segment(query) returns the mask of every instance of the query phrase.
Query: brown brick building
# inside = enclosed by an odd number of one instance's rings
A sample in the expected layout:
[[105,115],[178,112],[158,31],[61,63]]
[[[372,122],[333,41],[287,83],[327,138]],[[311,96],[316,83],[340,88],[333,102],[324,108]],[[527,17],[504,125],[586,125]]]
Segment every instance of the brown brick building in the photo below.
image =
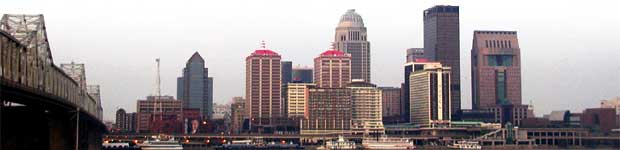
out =
[[326,88],[331,87],[336,88],[345,87],[351,80],[351,56],[343,52],[336,50],[327,50],[314,59],[314,79],[317,86]]
[[513,105],[517,106],[522,104],[521,87],[521,67],[520,50],[516,31],[474,31],[473,44],[471,52],[472,59],[472,107],[475,109],[480,109],[498,106],[499,105]]
[[246,96],[245,107],[248,119],[250,120],[250,126],[253,131],[257,130],[261,130],[264,128],[274,128],[279,120],[284,117],[283,100],[281,97],[281,56],[277,53],[265,47],[264,42],[261,48],[253,52],[250,56],[246,57]]
[[312,86],[308,86],[307,93],[306,112],[304,118],[300,124],[301,134],[305,135],[314,134],[350,134],[351,118],[351,90],[347,88],[321,88]]

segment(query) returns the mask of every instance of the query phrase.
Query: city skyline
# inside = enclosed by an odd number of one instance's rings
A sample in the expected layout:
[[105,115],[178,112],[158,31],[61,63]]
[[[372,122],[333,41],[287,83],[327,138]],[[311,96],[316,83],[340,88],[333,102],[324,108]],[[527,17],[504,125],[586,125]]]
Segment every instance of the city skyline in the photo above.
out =
[[[264,32],[254,33],[245,37],[232,33],[219,40],[209,36],[222,37],[218,34],[209,35],[210,30],[204,29],[199,31],[207,40],[183,39],[165,39],[193,32],[192,29],[205,27],[198,25],[185,24],[177,22],[164,31],[161,37],[173,45],[145,44],[151,42],[139,36],[151,35],[151,29],[129,30],[145,22],[135,24],[124,29],[114,28],[119,32],[131,35],[110,43],[98,43],[91,37],[84,41],[75,37],[103,34],[89,31],[101,27],[93,24],[78,23],[72,25],[71,18],[58,18],[62,13],[38,8],[42,12],[22,12],[19,4],[3,6],[8,8],[5,13],[42,13],[46,15],[46,22],[56,63],[67,63],[73,60],[87,65],[86,75],[90,84],[100,84],[106,120],[113,118],[117,106],[124,108],[129,112],[134,112],[135,100],[152,93],[155,79],[155,65],[152,60],[158,57],[162,57],[162,76],[164,95],[171,95],[175,93],[175,79],[187,56],[196,51],[206,56],[206,65],[217,79],[214,101],[218,103],[227,102],[232,96],[243,96],[243,76],[237,76],[243,72],[243,57],[258,46],[258,41],[267,39],[268,45],[282,55],[282,60],[291,61],[295,64],[311,65],[312,58],[324,50],[333,37],[333,29],[342,13],[353,8],[363,16],[369,35],[368,39],[373,42],[372,50],[372,72],[373,82],[379,86],[398,86],[401,81],[402,67],[407,47],[422,47],[422,11],[436,4],[458,5],[461,9],[461,36],[460,46],[462,75],[461,82],[463,108],[471,108],[469,62],[473,30],[514,30],[520,33],[520,46],[524,48],[522,57],[523,65],[523,103],[533,101],[538,114],[546,113],[550,110],[566,109],[577,110],[598,105],[597,101],[616,96],[620,91],[619,83],[620,67],[613,57],[620,53],[617,48],[604,43],[613,43],[613,33],[619,29],[611,28],[620,24],[612,15],[603,20],[595,14],[611,10],[596,10],[578,15],[565,15],[572,18],[558,16],[557,20],[544,20],[551,15],[561,15],[570,11],[561,6],[555,6],[559,12],[545,12],[542,6],[534,6],[528,10],[551,14],[527,15],[527,18],[516,15],[519,11],[500,11],[494,14],[472,11],[485,5],[479,4],[434,3],[413,3],[423,5],[412,7],[408,11],[384,9],[398,15],[381,20],[387,15],[378,13],[370,6],[342,6],[315,16],[303,16],[301,21],[286,15],[276,23],[294,26],[302,26],[304,30],[290,30],[269,24],[252,26],[253,30],[267,30]],[[319,32],[310,37],[299,35],[293,37],[296,39],[310,40],[308,44],[285,40],[294,35],[284,34],[269,35],[273,31],[282,32],[295,31],[305,33]],[[576,25],[568,25],[576,16],[587,21],[596,21],[597,25],[584,24]],[[250,21],[259,23],[270,16],[279,16],[269,13],[259,13],[257,18]],[[305,26],[305,20],[313,17],[326,17],[313,24]],[[111,63],[109,58],[98,58],[101,54],[118,56],[119,62]],[[113,82],[121,79],[139,79],[128,84]],[[591,40],[587,37],[607,34],[611,37]],[[189,27],[173,34],[171,27]],[[407,32],[398,34],[385,26],[398,29]],[[207,25],[206,28],[223,29],[218,25]],[[315,4],[304,10],[309,11],[313,8],[322,7]],[[86,47],[79,44],[97,45],[97,47]],[[68,30],[79,25],[87,27]],[[241,39],[231,43],[227,41],[235,38]],[[135,17],[121,17],[120,19],[135,19]],[[399,25],[402,18],[409,21]],[[525,8],[515,2],[509,2],[517,4],[516,8]],[[89,11],[85,12],[77,17],[84,17]],[[195,8],[187,11],[202,12]],[[567,41],[577,44],[566,46]],[[147,17],[147,19],[155,20],[159,17]],[[492,10],[502,10],[503,8],[488,8]],[[118,23],[111,26],[117,27],[124,23]],[[149,54],[144,54],[152,49],[156,49]],[[122,47],[110,47],[106,44],[114,45]],[[376,69],[383,65],[392,66]],[[534,21],[524,21],[519,19],[529,19]],[[147,51],[137,51],[132,49],[142,49]],[[249,30],[243,27],[240,32]],[[593,31],[587,27],[598,28]],[[245,6],[251,10],[254,6]],[[108,29],[97,32],[109,32]],[[131,41],[136,42],[132,48]],[[224,23],[238,23],[229,21]],[[548,36],[554,34],[562,36]],[[280,8],[286,10],[291,8]]]

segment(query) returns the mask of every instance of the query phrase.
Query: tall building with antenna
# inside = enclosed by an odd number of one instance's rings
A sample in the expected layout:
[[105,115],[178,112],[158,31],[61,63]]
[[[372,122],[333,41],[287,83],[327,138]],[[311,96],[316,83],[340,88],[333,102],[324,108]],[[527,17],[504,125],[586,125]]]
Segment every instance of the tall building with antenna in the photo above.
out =
[[285,117],[284,110],[284,103],[281,95],[282,85],[281,56],[277,53],[267,48],[263,40],[261,47],[246,57],[246,98],[245,105],[247,116],[250,121],[249,124],[252,131],[259,131],[272,129],[279,124],[278,119]]
[[213,78],[208,76],[208,68],[205,67],[205,61],[199,53],[195,52],[189,59],[186,63],[182,76],[177,78],[177,99],[183,101],[183,108],[188,109],[199,109],[203,118],[208,119],[212,118],[213,108]]

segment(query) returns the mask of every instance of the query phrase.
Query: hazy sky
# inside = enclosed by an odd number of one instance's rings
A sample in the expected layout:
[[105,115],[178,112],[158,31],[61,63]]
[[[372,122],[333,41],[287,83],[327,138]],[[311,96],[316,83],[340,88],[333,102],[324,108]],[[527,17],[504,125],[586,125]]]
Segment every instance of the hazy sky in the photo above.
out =
[[349,1],[295,1],[291,0],[271,1],[233,0],[219,1],[191,0],[169,1],[137,0],[75,0],[59,1],[5,0],[0,7],[0,14],[44,14],[49,39],[55,64],[72,62],[85,63],[88,83],[101,85],[105,120],[112,120],[117,106],[135,112],[136,100],[154,93],[155,79],[155,58],[161,58],[163,94],[176,96],[176,80],[189,57],[197,50],[204,57],[211,76],[215,78],[214,97],[216,103],[228,103],[232,96],[244,96],[244,58],[258,47],[261,40],[267,41],[267,46],[282,55],[283,60],[291,60],[295,64],[312,66],[312,59],[328,48],[340,17],[348,9],[355,9],[363,18],[368,31],[368,38],[371,43],[372,81],[379,86],[400,86],[406,48],[423,47],[422,11],[434,5],[447,4],[460,6],[461,75],[463,108],[471,108],[470,79],[470,54],[473,30],[517,30],[522,56],[523,103],[534,102],[536,114],[548,113],[552,110],[569,109],[577,112],[589,107],[598,107],[600,100],[620,96],[620,46],[616,45],[620,42],[620,16],[618,12],[618,1],[515,0],[511,1],[496,0],[490,1],[459,0]]

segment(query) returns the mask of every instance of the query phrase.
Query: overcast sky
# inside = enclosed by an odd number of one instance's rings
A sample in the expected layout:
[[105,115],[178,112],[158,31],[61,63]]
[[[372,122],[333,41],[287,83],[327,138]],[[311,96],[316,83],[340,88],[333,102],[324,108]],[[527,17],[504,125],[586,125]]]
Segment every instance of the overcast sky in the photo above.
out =
[[537,115],[545,114],[553,110],[569,109],[573,111],[580,111],[585,108],[598,107],[600,100],[620,96],[620,46],[616,45],[620,42],[620,16],[618,12],[618,1],[515,0],[511,1],[496,0],[490,1],[457,0],[351,1],[297,1],[287,0],[275,1],[236,0],[216,1],[192,0],[170,1],[136,0],[75,0],[57,1],[7,0],[0,5],[0,13],[21,14],[44,14],[49,39],[55,64],[74,62],[85,63],[88,84],[101,84],[105,120],[113,120],[116,108],[121,107],[131,112],[135,111],[136,101],[155,92],[155,58],[161,58],[163,94],[176,96],[176,80],[189,57],[197,50],[204,57],[210,74],[214,78],[214,98],[216,103],[228,103],[232,96],[244,96],[244,58],[258,47],[261,40],[267,41],[267,47],[281,54],[283,59],[293,61],[294,65],[312,66],[312,59],[328,48],[340,17],[348,9],[355,9],[363,18],[368,31],[368,38],[371,44],[372,81],[379,86],[398,86],[401,82],[406,48],[423,47],[423,30],[422,11],[434,5],[460,5],[460,43],[462,94],[463,108],[471,108],[470,50],[473,30],[517,30],[522,58],[523,103],[533,102]]

